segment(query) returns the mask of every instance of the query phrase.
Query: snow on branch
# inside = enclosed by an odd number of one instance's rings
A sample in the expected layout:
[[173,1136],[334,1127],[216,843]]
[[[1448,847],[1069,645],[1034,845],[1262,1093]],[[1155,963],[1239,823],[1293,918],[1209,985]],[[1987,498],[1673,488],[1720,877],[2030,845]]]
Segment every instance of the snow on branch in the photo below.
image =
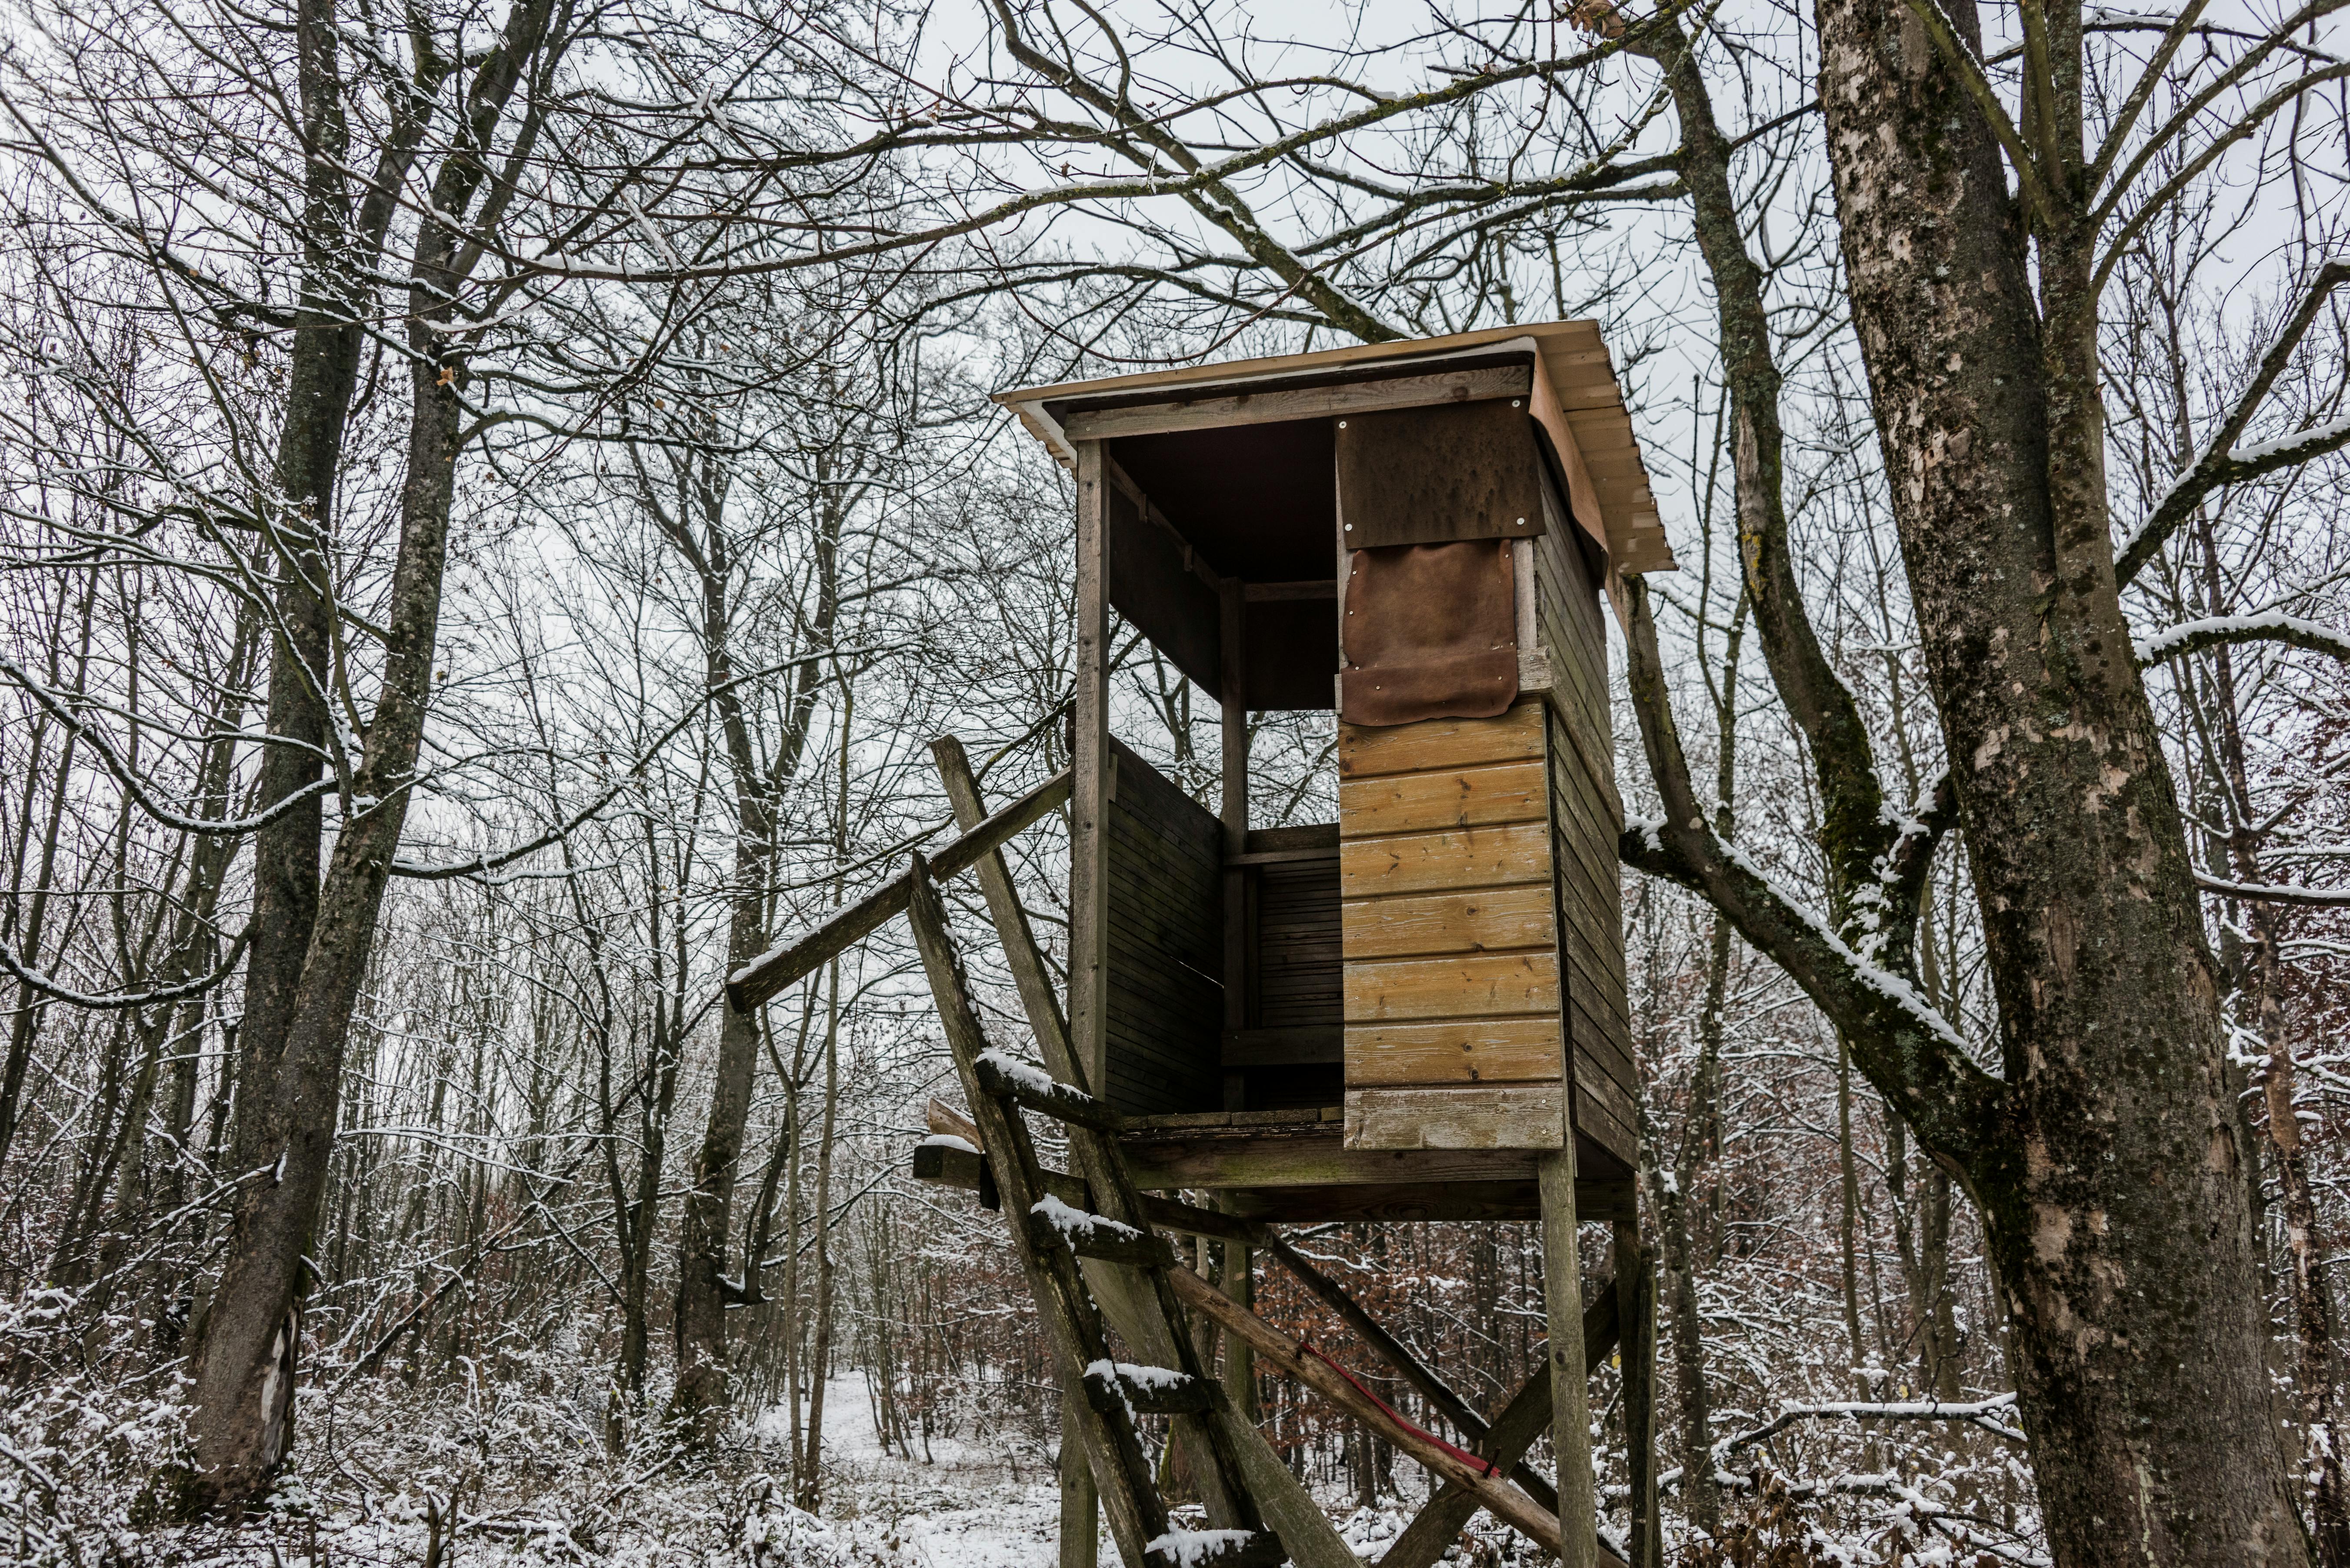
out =
[[2181,623],[2137,642],[2134,649],[2138,664],[2147,666],[2224,644],[2267,641],[2350,659],[2350,637],[2319,623],[2272,611],[2253,615],[2206,618]]
[[0,941],[0,967],[29,990],[57,1002],[89,1010],[121,1010],[179,1001],[206,992],[230,977],[241,961],[251,934],[250,927],[238,934],[224,961],[209,975],[137,992],[85,992],[68,987],[49,975],[29,966],[4,941]]
[[2176,479],[2116,549],[2117,584],[2126,587],[2208,493],[2215,490],[2302,462],[2350,444],[2350,419],[2341,419],[2272,441],[2241,446],[2237,444],[2334,289],[2350,280],[2350,256],[2329,257],[2319,268],[2298,308],[2285,324],[2252,379],[2200,454]]
[[2024,1433],[2002,1419],[2016,1408],[2016,1396],[2010,1392],[1967,1403],[1949,1403],[1938,1400],[1887,1402],[1850,1401],[1784,1405],[1774,1418],[1749,1430],[1719,1439],[1712,1449],[1717,1459],[1763,1441],[1800,1421],[1826,1419],[1918,1421],[1955,1420],[2012,1441],[2026,1441]]
[[2197,883],[2203,890],[2232,899],[2333,908],[2350,907],[2350,891],[2331,891],[2288,885],[2240,883],[2210,877],[2199,872],[2196,877]]
[[294,791],[255,815],[235,819],[197,817],[175,811],[158,801],[146,781],[125,761],[106,734],[78,719],[67,694],[51,690],[14,659],[0,654],[0,670],[33,697],[39,706],[96,752],[139,806],[156,820],[177,830],[212,836],[240,836],[258,831],[309,799],[333,790],[337,784],[331,777]]

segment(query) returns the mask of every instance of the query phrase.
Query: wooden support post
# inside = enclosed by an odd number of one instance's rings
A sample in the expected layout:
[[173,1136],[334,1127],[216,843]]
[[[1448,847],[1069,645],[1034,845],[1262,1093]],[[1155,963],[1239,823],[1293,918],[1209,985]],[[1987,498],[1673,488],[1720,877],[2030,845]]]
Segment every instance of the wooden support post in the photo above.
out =
[[1076,442],[1076,602],[1072,760],[1069,983],[1069,1041],[1081,1087],[1114,1105],[1107,1070],[1107,794],[1111,779],[1107,726],[1108,668],[1107,542],[1109,524],[1109,490],[1103,450],[1097,441]]
[[1561,1149],[1543,1156],[1538,1168],[1552,1405],[1552,1433],[1556,1461],[1561,1534],[1559,1548],[1563,1568],[1596,1568],[1598,1558],[1596,1502],[1589,1437],[1588,1394],[1582,1334],[1583,1315],[1575,1190],[1575,1158],[1573,1129],[1569,1127]]
[[[1070,1015],[1058,1062],[1046,1059],[1055,1076],[1107,1099],[1107,565],[1108,495],[1101,445],[1089,441],[1076,445],[1076,606],[1072,747],[1069,993]],[[1091,1568],[1097,1535],[1083,1494],[1073,1511],[1066,1488],[1060,1544],[1060,1568]],[[1122,1333],[1135,1314],[1105,1302]],[[1088,1271],[1098,1297],[1107,1270]]]
[[1641,1241],[1637,1224],[1618,1222],[1614,1229],[1615,1275],[1613,1291],[1622,1325],[1620,1358],[1631,1514],[1627,1532],[1627,1558],[1630,1568],[1662,1568],[1661,1530],[1658,1501],[1655,1421],[1655,1297],[1654,1253]]
[[[1249,815],[1248,776],[1250,737],[1246,707],[1245,585],[1236,576],[1220,584],[1220,728],[1221,814],[1227,860],[1246,851]],[[1251,1025],[1254,940],[1249,918],[1250,869],[1228,863],[1224,870],[1224,1027],[1229,1032]],[[1253,1426],[1259,1418],[1253,1348],[1236,1337],[1227,1341],[1224,1377],[1228,1394],[1243,1418]],[[1239,1305],[1253,1312],[1253,1253],[1245,1244],[1227,1243],[1224,1251],[1225,1290]],[[1245,1075],[1228,1071],[1223,1083],[1224,1106],[1227,1110],[1245,1110]]]
[[[1465,1489],[1447,1483],[1422,1509],[1380,1559],[1380,1568],[1432,1568],[1455,1542],[1479,1506],[1476,1497]],[[1473,1448],[1480,1456],[1506,1469],[1517,1466],[1526,1451],[1550,1425],[1552,1409],[1550,1374],[1545,1361],[1492,1423],[1488,1435]],[[1617,1304],[1613,1291],[1601,1291],[1584,1313],[1584,1336],[1586,1376],[1596,1371],[1617,1343]]]
[[1097,1568],[1099,1534],[1099,1500],[1084,1444],[1078,1439],[1082,1417],[1072,1394],[1065,1389],[1062,1401],[1062,1439],[1059,1459],[1058,1568]]

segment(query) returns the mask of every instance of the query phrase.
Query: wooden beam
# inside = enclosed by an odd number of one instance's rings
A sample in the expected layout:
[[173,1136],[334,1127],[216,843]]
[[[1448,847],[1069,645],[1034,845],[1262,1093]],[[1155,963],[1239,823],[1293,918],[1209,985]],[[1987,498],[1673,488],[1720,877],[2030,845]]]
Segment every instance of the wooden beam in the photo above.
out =
[[1072,754],[1069,984],[1068,1033],[1073,1072],[1066,1080],[1091,1092],[1106,1087],[1108,909],[1107,856],[1109,781],[1107,554],[1110,511],[1103,451],[1097,441],[1076,441],[1076,526],[1074,731]]
[[1552,1431],[1564,1535],[1553,1544],[1565,1568],[1597,1568],[1596,1497],[1590,1449],[1587,1379],[1580,1373],[1586,1358],[1581,1342],[1583,1316],[1575,1188],[1575,1140],[1570,1135],[1557,1152],[1543,1158],[1540,1168],[1544,1300],[1552,1390]]
[[[1380,1568],[1432,1568],[1458,1538],[1479,1505],[1475,1497],[1465,1489],[1448,1484],[1427,1502],[1381,1558]],[[1473,1448],[1479,1456],[1505,1469],[1515,1466],[1550,1424],[1552,1402],[1547,1361],[1536,1370],[1492,1424],[1487,1436]],[[1596,1373],[1617,1341],[1617,1303],[1612,1289],[1597,1291],[1584,1317],[1586,1376]]]
[[1229,854],[1225,860],[1226,867],[1232,868],[1314,861],[1336,861],[1339,857],[1338,847],[1332,846],[1256,851],[1239,850]]
[[1614,1228],[1615,1281],[1612,1291],[1622,1325],[1622,1387],[1630,1497],[1630,1521],[1627,1534],[1629,1568],[1663,1568],[1655,1421],[1656,1346],[1654,1253],[1643,1242],[1636,1223],[1618,1222]]
[[[1270,1232],[1261,1222],[1148,1193],[1142,1198],[1142,1214],[1153,1228],[1253,1247],[1263,1247]],[[974,1193],[981,1190],[984,1163],[980,1156],[934,1142],[916,1146],[908,1168],[911,1177],[927,1184]],[[1086,1208],[1088,1184],[1074,1176],[1047,1169],[1041,1174],[1046,1189],[1074,1208]]]
[[[1254,878],[1232,857],[1246,851],[1250,822],[1249,773],[1251,736],[1245,702],[1248,659],[1246,604],[1253,590],[1234,579],[1220,585],[1220,820],[1222,826],[1223,1024],[1226,1042],[1248,1031],[1253,1019],[1257,961],[1257,935],[1251,917]],[[1239,1419],[1254,1428],[1260,1417],[1253,1349],[1243,1341],[1230,1338],[1224,1345],[1224,1382],[1227,1397]],[[1254,1311],[1253,1248],[1244,1241],[1226,1241],[1222,1258],[1226,1293],[1243,1309]],[[1246,1108],[1245,1064],[1226,1059],[1221,1087],[1222,1103],[1228,1110]],[[1260,585],[1268,590],[1314,585]]]
[[1404,1427],[1334,1368],[1308,1353],[1305,1346],[1238,1305],[1192,1272],[1177,1266],[1166,1275],[1186,1305],[1214,1318],[1228,1334],[1246,1340],[1263,1361],[1320,1395],[1436,1476],[1471,1490],[1479,1505],[1549,1551],[1559,1551],[1562,1538],[1560,1520],[1511,1483],[1490,1477],[1433,1445],[1423,1436]]
[[[737,1012],[750,1012],[906,910],[912,886],[910,872],[901,872],[814,929],[771,950],[730,975],[726,988],[727,1002]],[[930,861],[930,874],[934,880],[947,880],[968,869],[1069,797],[1071,775],[1064,772],[964,832]]]
[[[1277,1235],[1268,1242],[1267,1250],[1314,1295],[1335,1312],[1368,1348],[1411,1386],[1472,1445],[1483,1444],[1489,1434],[1488,1424],[1461,1397],[1381,1326],[1336,1282],[1320,1271]],[[1555,1513],[1558,1503],[1555,1488],[1526,1465],[1502,1465],[1513,1482],[1537,1503]]]
[[1300,389],[1246,391],[1070,412],[1064,422],[1064,434],[1082,453],[1084,442],[1180,431],[1265,423],[1528,395],[1533,381],[1531,366],[1517,364]]
[[1244,588],[1244,597],[1247,602],[1263,602],[1335,599],[1336,596],[1336,578],[1333,576],[1295,581],[1247,583]]

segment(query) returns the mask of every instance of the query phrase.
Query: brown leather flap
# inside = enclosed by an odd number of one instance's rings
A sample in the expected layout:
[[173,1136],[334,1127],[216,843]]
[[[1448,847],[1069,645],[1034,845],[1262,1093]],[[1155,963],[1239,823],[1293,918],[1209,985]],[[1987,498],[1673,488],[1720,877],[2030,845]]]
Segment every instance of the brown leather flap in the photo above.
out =
[[1396,725],[1435,717],[1492,717],[1505,711],[1518,696],[1514,576],[1510,542],[1478,540],[1433,545],[1412,545],[1354,552],[1347,585],[1342,639],[1349,668],[1341,676],[1340,711],[1346,722],[1370,726]]
[[1336,433],[1342,539],[1350,550],[1462,540],[1533,537],[1544,532],[1539,477],[1543,461],[1530,414],[1506,399],[1347,415]]

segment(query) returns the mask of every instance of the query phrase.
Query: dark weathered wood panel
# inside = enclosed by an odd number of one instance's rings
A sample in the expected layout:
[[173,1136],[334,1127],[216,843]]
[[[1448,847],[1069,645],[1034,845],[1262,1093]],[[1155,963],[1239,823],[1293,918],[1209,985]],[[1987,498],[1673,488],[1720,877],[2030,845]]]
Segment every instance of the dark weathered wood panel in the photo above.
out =
[[1339,504],[1348,546],[1358,549],[1454,541],[1537,536],[1544,528],[1539,478],[1541,462],[1530,417],[1520,405],[1493,401],[1357,415],[1342,421],[1336,441]]
[[1621,815],[1614,785],[1605,634],[1596,585],[1563,528],[1535,542],[1538,632],[1554,672],[1547,748],[1565,1023],[1574,1068],[1576,1131],[1627,1168],[1637,1159],[1637,1075],[1632,1055],[1621,926],[1620,875],[1616,846]]
[[1343,961],[1338,868],[1335,858],[1266,865],[1256,868],[1258,950],[1256,1024],[1265,1027],[1336,1025],[1343,1019]]
[[1107,1099],[1123,1112],[1142,1115],[1211,1108],[1222,1102],[1222,826],[1217,820],[1128,750],[1112,742],[1115,784],[1109,803],[1106,875],[1108,908],[1106,1003],[1107,1044]]

